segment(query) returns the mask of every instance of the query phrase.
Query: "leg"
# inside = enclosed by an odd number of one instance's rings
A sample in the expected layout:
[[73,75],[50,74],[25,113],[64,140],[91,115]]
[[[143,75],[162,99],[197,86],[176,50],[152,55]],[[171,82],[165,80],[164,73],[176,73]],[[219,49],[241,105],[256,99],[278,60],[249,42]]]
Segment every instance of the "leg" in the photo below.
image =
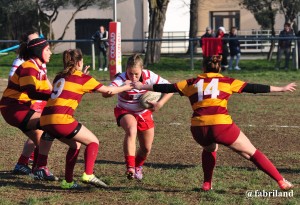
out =
[[285,48],[285,69],[288,69],[289,68],[289,64],[291,52],[291,49],[289,48]]
[[65,172],[65,181],[68,183],[72,183],[73,181],[73,174],[75,165],[77,161],[77,160],[81,145],[82,144],[73,140],[64,138],[60,138],[59,140],[64,143],[68,145],[69,147],[66,157]]
[[[72,145],[73,152],[71,149],[72,154],[76,154],[76,150],[74,153],[74,149],[79,150],[80,146],[80,144],[82,144],[86,145],[85,154],[84,152],[85,166],[85,171],[80,179],[85,183],[91,184],[98,187],[107,187],[107,186],[104,182],[97,178],[94,174],[94,170],[95,162],[97,157],[99,146],[99,141],[97,137],[89,130],[83,125],[82,125],[80,129],[76,135],[71,140],[76,141],[76,146],[73,142]],[[71,170],[71,168],[74,169],[73,165],[68,168]],[[73,162],[75,167],[75,162]]]
[[127,173],[127,178],[130,179],[134,178],[135,170],[134,171],[135,163],[136,146],[137,126],[137,122],[136,118],[132,115],[130,114],[126,114],[121,118],[120,123],[121,127],[123,128],[125,132],[125,136],[123,144],[123,148],[125,159],[127,170],[126,175]]
[[98,61],[99,71],[102,71],[103,68],[102,67],[101,52],[101,48],[99,46],[99,50]]
[[35,146],[34,142],[30,139],[28,138],[26,142],[24,144],[23,150],[21,155],[19,158],[17,163],[14,168],[13,173],[16,174],[27,175],[31,173],[32,171],[30,167],[28,166],[29,162],[29,159],[32,154],[33,153],[34,153]]
[[229,70],[232,70],[233,60],[234,62],[234,56],[231,55],[230,57],[229,64]]
[[211,188],[212,190],[212,181],[213,171],[216,164],[216,152],[218,148],[218,144],[215,143],[211,144],[211,145],[203,147],[202,158],[202,167],[204,175],[204,181],[202,186],[202,190],[207,191],[209,191]]
[[154,138],[154,127],[144,131],[140,131],[138,135],[139,143],[140,146],[137,152],[137,154],[135,162],[135,173],[136,171],[135,178],[139,180],[140,180],[143,178],[142,167],[143,166],[145,161],[149,155],[151,151],[152,145]]
[[236,67],[240,68],[239,67],[239,63],[241,54],[239,52],[236,56]]
[[104,71],[107,71],[108,64],[107,63],[107,48],[104,48],[103,51],[104,65],[103,63]]
[[[229,146],[232,150],[236,152],[245,158],[253,162],[256,166],[275,180],[279,183],[280,183],[285,180],[283,178],[278,171],[271,161],[261,152],[255,148],[248,138],[247,138],[243,132],[240,132],[240,134],[235,142]],[[292,188],[292,184],[291,186],[287,189]]]
[[151,151],[152,145],[154,138],[154,128],[152,128],[145,131],[139,132],[138,139],[139,139],[139,143],[140,147],[137,152],[136,163],[136,167],[141,166],[143,166],[144,162],[149,155]]
[[283,50],[284,49],[282,49],[278,47],[277,56],[275,68],[279,70],[280,68],[280,63]]

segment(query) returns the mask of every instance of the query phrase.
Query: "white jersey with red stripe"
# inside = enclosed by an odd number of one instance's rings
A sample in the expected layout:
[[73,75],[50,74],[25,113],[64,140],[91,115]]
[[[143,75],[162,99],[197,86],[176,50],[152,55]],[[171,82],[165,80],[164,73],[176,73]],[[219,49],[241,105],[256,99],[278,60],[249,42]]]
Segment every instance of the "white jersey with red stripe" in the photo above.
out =
[[[147,90],[143,90],[131,89],[133,90],[123,92],[118,94],[118,102],[117,106],[132,112],[142,112],[147,110],[140,106],[139,102],[139,98],[145,93],[147,92]],[[140,81],[144,84],[165,84],[170,82],[151,71],[146,69],[145,69],[141,71],[143,72],[142,73]],[[126,73],[127,72],[122,72],[115,80],[112,81],[111,86],[116,86],[118,87],[123,85],[126,80],[130,80],[129,79]]]
[[9,75],[9,77],[13,76],[13,75],[18,67],[24,62],[24,60],[17,57],[13,62]]

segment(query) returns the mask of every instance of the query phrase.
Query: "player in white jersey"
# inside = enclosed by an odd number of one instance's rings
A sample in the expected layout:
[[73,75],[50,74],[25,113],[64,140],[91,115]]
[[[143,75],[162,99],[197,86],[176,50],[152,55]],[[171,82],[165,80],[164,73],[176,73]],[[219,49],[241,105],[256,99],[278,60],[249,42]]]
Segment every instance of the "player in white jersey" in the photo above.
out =
[[[142,167],[146,159],[150,153],[154,137],[154,123],[152,115],[152,112],[158,110],[171,98],[173,94],[164,94],[158,102],[152,102],[153,107],[148,109],[141,107],[139,103],[139,98],[148,91],[132,89],[132,90],[124,92],[118,94],[118,103],[114,110],[114,111],[118,126],[121,126],[125,132],[125,137],[123,146],[127,171],[126,172],[127,178],[131,179],[135,178],[141,180],[143,176],[142,173]],[[155,84],[170,83],[153,72],[149,70],[143,69],[143,60],[139,55],[135,54],[130,56],[127,62],[126,72],[119,74],[111,84],[111,86],[121,86],[129,81],[134,82],[140,81],[144,84]],[[136,151],[136,137],[138,137],[140,148]],[[110,94],[103,94],[104,97],[110,97]]]

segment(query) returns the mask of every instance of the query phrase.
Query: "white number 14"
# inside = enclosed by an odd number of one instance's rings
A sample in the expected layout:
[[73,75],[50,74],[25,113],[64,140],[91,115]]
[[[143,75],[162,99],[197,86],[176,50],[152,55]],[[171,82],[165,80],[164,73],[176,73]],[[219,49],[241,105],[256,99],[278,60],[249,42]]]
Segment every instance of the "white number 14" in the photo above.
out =
[[211,98],[215,100],[220,93],[220,91],[218,89],[218,85],[219,79],[215,78],[213,78],[210,83],[206,86],[205,90],[203,92],[204,79],[199,80],[195,85],[197,87],[198,91],[198,101],[202,101],[203,100],[203,96],[211,95]]

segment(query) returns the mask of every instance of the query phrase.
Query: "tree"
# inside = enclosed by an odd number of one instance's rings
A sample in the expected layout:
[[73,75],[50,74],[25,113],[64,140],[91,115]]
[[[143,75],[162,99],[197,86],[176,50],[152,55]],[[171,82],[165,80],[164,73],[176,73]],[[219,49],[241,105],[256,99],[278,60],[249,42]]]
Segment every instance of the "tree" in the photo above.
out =
[[[254,16],[258,23],[258,24],[262,26],[262,28],[271,29],[271,35],[275,37],[275,19],[276,15],[278,12],[279,8],[279,4],[278,0],[259,0],[261,1],[253,0],[241,0],[241,5],[250,11]],[[275,42],[271,40],[271,44],[270,49],[268,55],[268,60],[271,60],[273,50],[274,50],[275,46]]]
[[61,41],[64,37],[66,32],[69,27],[69,25],[75,17],[78,12],[85,10],[89,7],[95,5],[97,5],[100,9],[106,8],[112,5],[112,1],[110,0],[36,0],[37,5],[40,12],[40,15],[45,17],[48,21],[46,23],[49,29],[49,34],[48,38],[50,39],[54,39],[55,38],[52,33],[52,23],[56,20],[59,13],[59,8],[64,8],[70,6],[71,6],[75,7],[75,11],[72,15],[68,22],[65,26],[62,35],[57,39]]
[[285,20],[285,22],[290,22],[293,27],[294,31],[297,31],[297,23],[296,19],[300,10],[300,0],[279,0],[280,6],[280,12],[284,14]]
[[0,35],[1,39],[16,39],[25,31],[29,28],[29,25],[34,27],[37,26],[37,10],[35,5],[33,1],[29,1],[25,3],[21,0],[0,0]]
[[[189,34],[189,38],[197,38],[198,26],[198,10],[199,0],[191,0],[190,5],[190,25]],[[193,48],[193,52],[196,53],[197,53],[197,41],[190,41],[189,43],[189,47],[187,53],[188,53],[192,52],[190,51],[191,47]]]
[[166,17],[167,5],[168,7],[169,0],[148,0],[149,6],[149,20],[150,18],[148,29],[149,32],[148,37],[151,41],[147,41],[147,45],[145,57],[145,65],[154,63],[159,62],[161,54],[161,41],[152,41],[153,40],[158,39],[162,39],[163,33],[163,28],[165,23]]

